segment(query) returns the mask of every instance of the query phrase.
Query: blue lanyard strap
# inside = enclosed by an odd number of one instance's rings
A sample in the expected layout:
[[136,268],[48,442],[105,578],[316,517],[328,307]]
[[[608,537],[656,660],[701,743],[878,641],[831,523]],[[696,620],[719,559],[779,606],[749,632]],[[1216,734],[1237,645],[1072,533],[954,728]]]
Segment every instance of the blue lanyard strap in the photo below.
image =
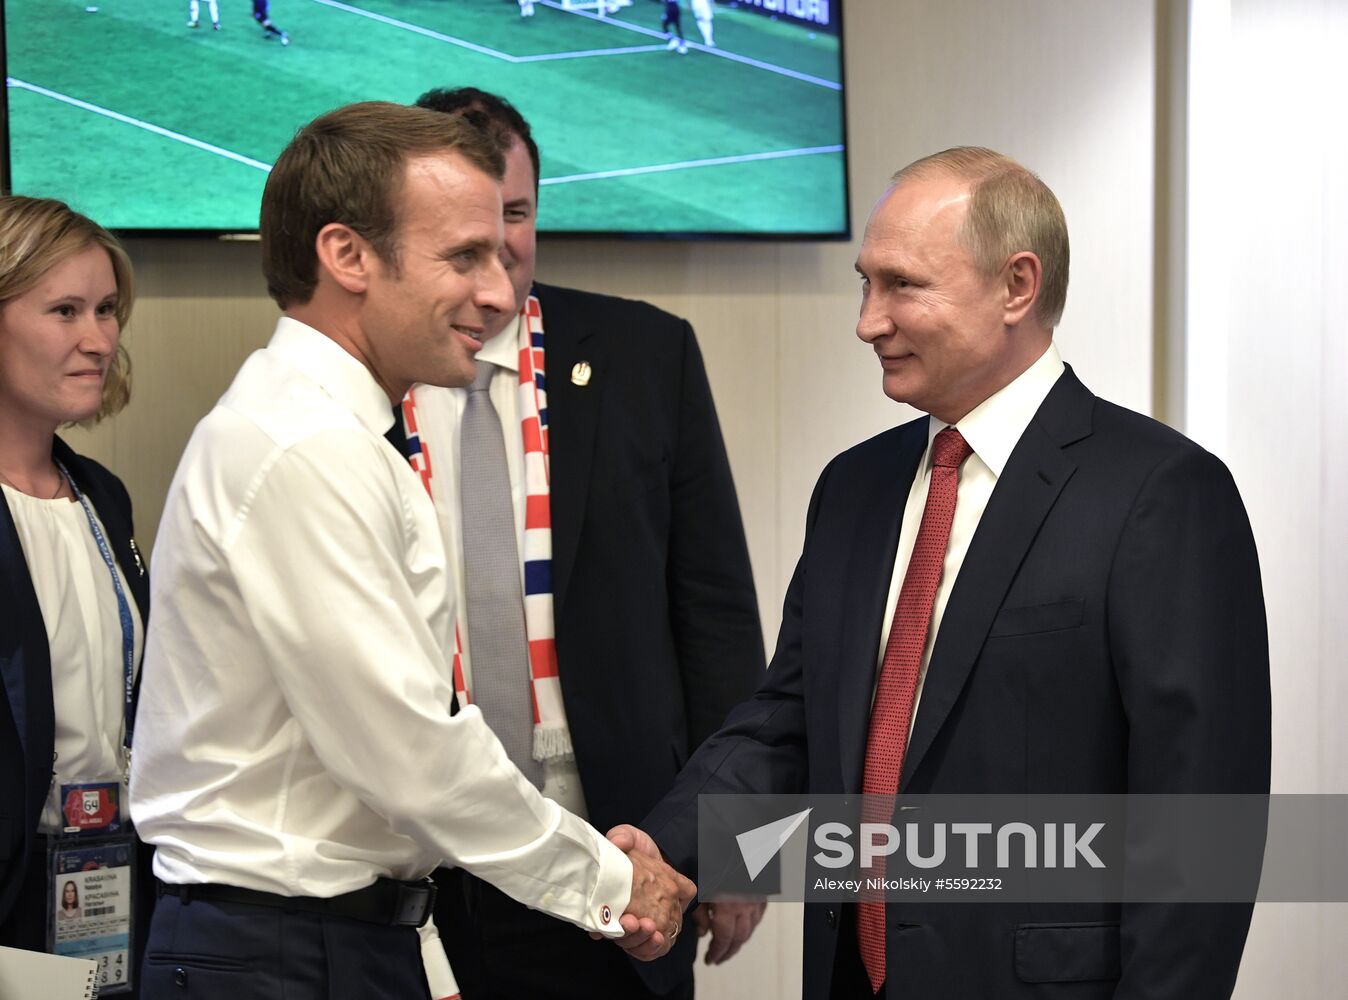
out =
[[134,720],[133,715],[134,673],[135,669],[134,628],[131,609],[122,584],[112,552],[90,504],[63,464],[56,460],[56,465],[70,486],[75,498],[81,505],[102,558],[110,573],[117,602],[122,635],[124,695],[124,719],[122,749],[124,762],[129,758]]

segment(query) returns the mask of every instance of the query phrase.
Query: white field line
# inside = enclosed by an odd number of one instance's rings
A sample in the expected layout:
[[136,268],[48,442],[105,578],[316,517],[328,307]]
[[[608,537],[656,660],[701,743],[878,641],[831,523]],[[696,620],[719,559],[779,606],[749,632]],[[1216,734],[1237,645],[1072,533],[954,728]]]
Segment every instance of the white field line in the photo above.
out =
[[315,2],[331,8],[358,15],[381,23],[466,49],[481,54],[513,63],[518,61],[516,57],[488,47],[381,14],[335,0],[313,0]]
[[26,90],[61,102],[202,150],[268,173],[272,165],[142,120],[42,87],[10,77],[5,80],[9,87]]
[[542,179],[539,184],[544,186],[696,168],[842,152],[843,145],[829,145],[700,159],[637,167],[623,168]]
[[513,61],[517,63],[526,63],[627,54],[660,51],[667,49],[665,44],[649,45],[550,53],[514,57]]
[[[659,45],[619,47],[517,56],[408,22],[336,0],[313,0],[325,6],[371,19],[378,22],[513,64],[597,57],[658,51],[665,47],[666,36],[657,30],[612,19],[581,10],[569,10],[555,0],[538,0],[545,5],[575,16],[583,17],[660,40]],[[689,41],[687,47],[755,68],[834,90],[843,89],[839,83],[717,48],[713,48]]]
[[[708,54],[833,90],[842,91],[840,83],[730,52],[726,50],[688,41],[686,46]],[[556,0],[536,0],[541,4],[567,13],[663,40],[667,38],[666,34],[655,29],[629,23],[581,10],[569,10]]]

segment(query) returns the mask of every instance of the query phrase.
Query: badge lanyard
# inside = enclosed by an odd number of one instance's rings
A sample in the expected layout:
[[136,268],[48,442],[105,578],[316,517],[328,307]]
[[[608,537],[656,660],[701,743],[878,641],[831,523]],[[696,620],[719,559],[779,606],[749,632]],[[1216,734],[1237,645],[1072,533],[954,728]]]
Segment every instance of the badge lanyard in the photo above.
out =
[[[110,830],[124,831],[121,807],[121,783],[97,783],[62,786],[62,800],[71,796],[70,809],[90,812],[91,795],[94,808],[91,822],[72,832],[70,814],[66,816],[65,838],[48,842],[49,901],[48,947],[56,954],[96,961],[98,980],[107,994],[130,992],[133,983],[132,954],[136,860],[134,839],[124,832],[108,837]],[[135,670],[135,642],[133,613],[112,552],[92,506],[63,464],[55,462],[83,510],[93,538],[110,575],[117,604],[122,636],[123,690],[123,717],[121,758],[123,782],[129,777]],[[66,882],[76,883],[79,903],[72,912],[56,903],[58,887],[63,898]]]
[[122,760],[124,775],[129,766],[130,751],[132,738],[135,657],[134,646],[134,628],[131,609],[122,584],[115,560],[102,530],[90,504],[63,464],[57,460],[56,465],[70,486],[76,500],[80,503],[101,556],[110,573],[117,602],[122,635],[122,649],[124,692],[124,712],[122,746]]

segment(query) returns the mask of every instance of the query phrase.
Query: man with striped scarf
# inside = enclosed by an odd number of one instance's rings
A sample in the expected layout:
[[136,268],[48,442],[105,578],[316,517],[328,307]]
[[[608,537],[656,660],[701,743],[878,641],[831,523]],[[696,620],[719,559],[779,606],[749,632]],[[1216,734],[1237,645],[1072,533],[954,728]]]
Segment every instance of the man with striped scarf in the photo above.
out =
[[[503,260],[516,294],[518,312],[486,332],[475,385],[462,389],[415,387],[400,408],[407,451],[436,505],[460,600],[454,667],[458,703],[478,705],[523,771],[549,796],[601,829],[642,816],[672,782],[681,764],[738,700],[753,690],[764,668],[762,639],[746,544],[730,471],[698,346],[689,324],[648,304],[533,283],[539,159],[528,124],[508,102],[487,92],[466,88],[425,94],[418,105],[464,117],[497,138],[508,164],[502,186],[506,239]],[[645,964],[514,902],[477,878],[444,871],[436,922],[465,997],[691,997],[695,936],[681,937],[667,958]],[[699,931],[712,933],[708,962],[724,961],[748,938],[762,913],[758,904],[719,904],[694,911]]]

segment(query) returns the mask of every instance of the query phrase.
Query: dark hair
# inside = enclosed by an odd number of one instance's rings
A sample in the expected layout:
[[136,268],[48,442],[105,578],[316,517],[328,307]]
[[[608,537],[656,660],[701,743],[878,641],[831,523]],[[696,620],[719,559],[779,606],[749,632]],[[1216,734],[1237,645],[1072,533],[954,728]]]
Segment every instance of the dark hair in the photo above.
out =
[[453,150],[499,183],[504,173],[504,154],[486,134],[455,118],[388,102],[364,102],[345,106],[324,114],[301,129],[279,157],[268,178],[262,200],[260,223],[264,273],[269,293],[282,309],[310,301],[317,284],[316,236],[324,226],[337,222],[350,227],[369,243],[379,258],[397,272],[399,261],[397,202],[409,158]]
[[524,144],[533,165],[536,195],[538,190],[540,177],[540,155],[528,123],[516,108],[504,97],[473,87],[463,87],[451,89],[436,88],[427,92],[417,99],[415,106],[460,117],[488,132],[501,148],[503,153],[508,150],[512,139],[517,138]]

